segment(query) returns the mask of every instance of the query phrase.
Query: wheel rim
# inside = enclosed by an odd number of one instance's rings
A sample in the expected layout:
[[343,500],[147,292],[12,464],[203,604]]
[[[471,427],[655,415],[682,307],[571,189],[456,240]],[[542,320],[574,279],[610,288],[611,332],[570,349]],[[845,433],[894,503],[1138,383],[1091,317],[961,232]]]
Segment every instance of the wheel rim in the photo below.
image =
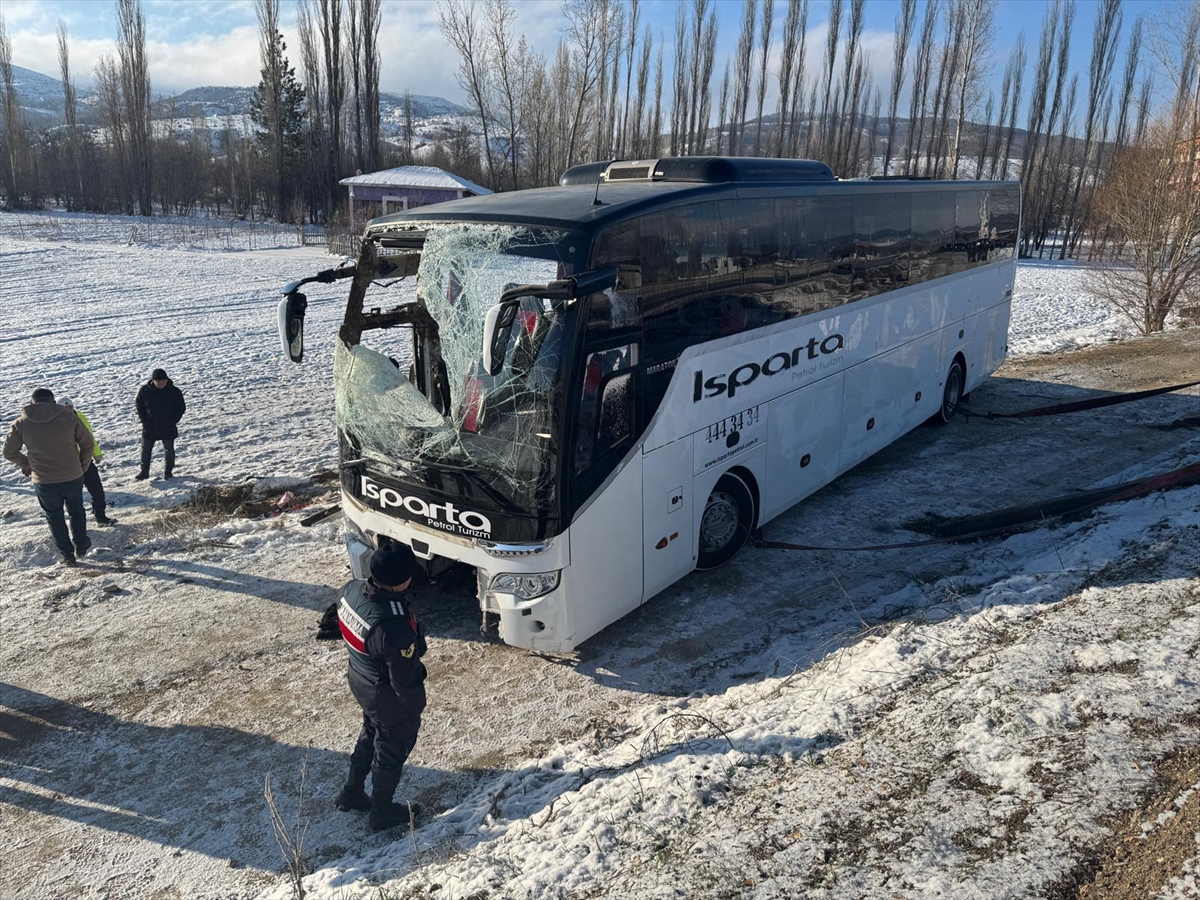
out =
[[726,492],[714,492],[709,498],[700,525],[701,548],[708,552],[720,551],[732,541],[737,531],[739,522],[739,510],[736,500]]
[[943,412],[946,417],[952,416],[961,399],[962,385],[962,376],[961,371],[957,365],[951,371],[947,382],[945,401],[943,407]]

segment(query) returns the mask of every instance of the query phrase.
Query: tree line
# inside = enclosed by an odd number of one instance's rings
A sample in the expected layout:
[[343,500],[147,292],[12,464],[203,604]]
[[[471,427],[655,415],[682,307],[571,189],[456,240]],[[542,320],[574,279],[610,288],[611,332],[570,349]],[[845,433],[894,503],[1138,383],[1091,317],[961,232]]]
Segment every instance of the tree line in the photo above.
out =
[[173,98],[166,101],[165,116],[155,120],[146,46],[146,26],[140,0],[116,0],[117,53],[100,59],[94,71],[96,129],[80,122],[66,26],[59,22],[58,53],[64,108],[63,124],[36,130],[25,120],[16,91],[10,38],[0,16],[0,189],[6,206],[37,208],[53,203],[67,209],[135,214],[189,214],[201,209],[243,217],[260,215],[293,222],[327,222],[336,215],[341,196],[337,181],[346,175],[409,162],[413,158],[411,97],[406,98],[406,140],[396,147],[383,141],[379,101],[381,0],[298,0],[299,78],[280,30],[280,0],[256,0],[261,75],[248,116],[225,116],[214,124],[202,116],[178,116]]
[[[1099,0],[1086,72],[1071,69],[1076,34],[1076,0],[1053,0],[1046,8],[1032,55],[1023,32],[1006,59],[998,92],[991,78],[998,0],[901,0],[895,23],[889,72],[879,80],[866,59],[866,0],[832,0],[821,46],[810,42],[810,0],[742,0],[737,48],[719,61],[716,0],[678,0],[670,41],[645,21],[641,0],[563,0],[561,37],[554,49],[536,49],[519,33],[513,0],[440,0],[440,30],[458,59],[457,79],[476,116],[420,158],[500,191],[554,184],[567,166],[590,160],[709,154],[815,158],[827,162],[840,177],[1020,178],[1025,196],[1022,254],[1064,256],[1095,252],[1097,234],[1113,238],[1114,228],[1097,230],[1097,192],[1127,150],[1150,140],[1156,83],[1146,44],[1166,42],[1164,22],[1152,31],[1141,14],[1126,29],[1124,0]],[[398,141],[383,140],[379,106],[381,0],[297,0],[298,76],[281,33],[279,0],[257,0],[261,73],[250,122],[230,122],[215,130],[196,120],[184,140],[171,125],[153,124],[141,0],[117,0],[117,55],[102,59],[94,72],[103,131],[96,135],[78,123],[65,26],[59,29],[59,51],[66,124],[36,133],[24,124],[11,77],[11,48],[0,20],[4,197],[9,206],[59,203],[70,209],[182,213],[205,207],[240,215],[263,213],[284,221],[328,222],[338,217],[340,177],[415,160],[411,101]]]

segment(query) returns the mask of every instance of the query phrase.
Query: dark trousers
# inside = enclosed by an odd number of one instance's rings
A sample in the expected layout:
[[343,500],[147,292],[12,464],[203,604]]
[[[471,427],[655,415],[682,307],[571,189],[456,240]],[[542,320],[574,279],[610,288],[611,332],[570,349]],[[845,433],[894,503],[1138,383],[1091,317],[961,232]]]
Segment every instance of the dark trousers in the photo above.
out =
[[[53,484],[34,483],[36,496],[48,523],[57,548],[63,556],[73,556],[76,547],[86,547],[88,540],[82,494],[84,480],[82,476],[72,481]],[[64,513],[65,505],[71,524],[69,533]]]
[[175,464],[175,455],[174,438],[154,438],[143,434],[141,448],[141,472],[148,474],[150,466],[153,447],[156,442],[160,440],[163,445],[165,457],[165,475],[170,476]]
[[351,754],[349,783],[361,789],[369,772],[372,778],[372,802],[378,805],[391,802],[402,773],[404,763],[415,745],[421,719],[411,717],[389,683],[373,684],[352,670],[349,674],[350,688],[363,711],[363,723],[355,746]]
[[91,498],[93,515],[97,521],[105,519],[106,499],[98,468],[93,461],[83,476],[83,483]]

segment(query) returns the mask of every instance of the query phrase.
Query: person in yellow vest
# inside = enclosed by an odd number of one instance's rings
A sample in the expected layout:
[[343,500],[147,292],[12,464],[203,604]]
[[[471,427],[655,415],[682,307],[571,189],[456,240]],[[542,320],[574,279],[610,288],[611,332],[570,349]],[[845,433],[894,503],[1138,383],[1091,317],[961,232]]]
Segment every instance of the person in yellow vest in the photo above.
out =
[[106,498],[99,471],[98,464],[104,455],[99,441],[94,439],[94,433],[89,421],[85,414],[75,408],[71,398],[62,398],[59,403],[75,413],[94,440],[92,454],[92,460],[84,474],[84,486],[91,497],[93,514],[96,522],[101,525],[109,525],[116,524],[116,520],[106,516]]

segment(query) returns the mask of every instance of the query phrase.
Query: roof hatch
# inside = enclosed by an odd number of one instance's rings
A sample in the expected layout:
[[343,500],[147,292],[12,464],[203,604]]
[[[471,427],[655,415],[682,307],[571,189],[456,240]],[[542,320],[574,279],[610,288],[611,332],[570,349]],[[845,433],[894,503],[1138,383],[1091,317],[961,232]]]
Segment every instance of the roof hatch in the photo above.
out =
[[831,182],[836,180],[830,168],[823,163],[811,160],[713,157],[669,157],[667,158],[589,163],[571,167],[561,176],[560,185],[595,185],[600,182],[631,182],[636,181],[710,183],[743,182]]

